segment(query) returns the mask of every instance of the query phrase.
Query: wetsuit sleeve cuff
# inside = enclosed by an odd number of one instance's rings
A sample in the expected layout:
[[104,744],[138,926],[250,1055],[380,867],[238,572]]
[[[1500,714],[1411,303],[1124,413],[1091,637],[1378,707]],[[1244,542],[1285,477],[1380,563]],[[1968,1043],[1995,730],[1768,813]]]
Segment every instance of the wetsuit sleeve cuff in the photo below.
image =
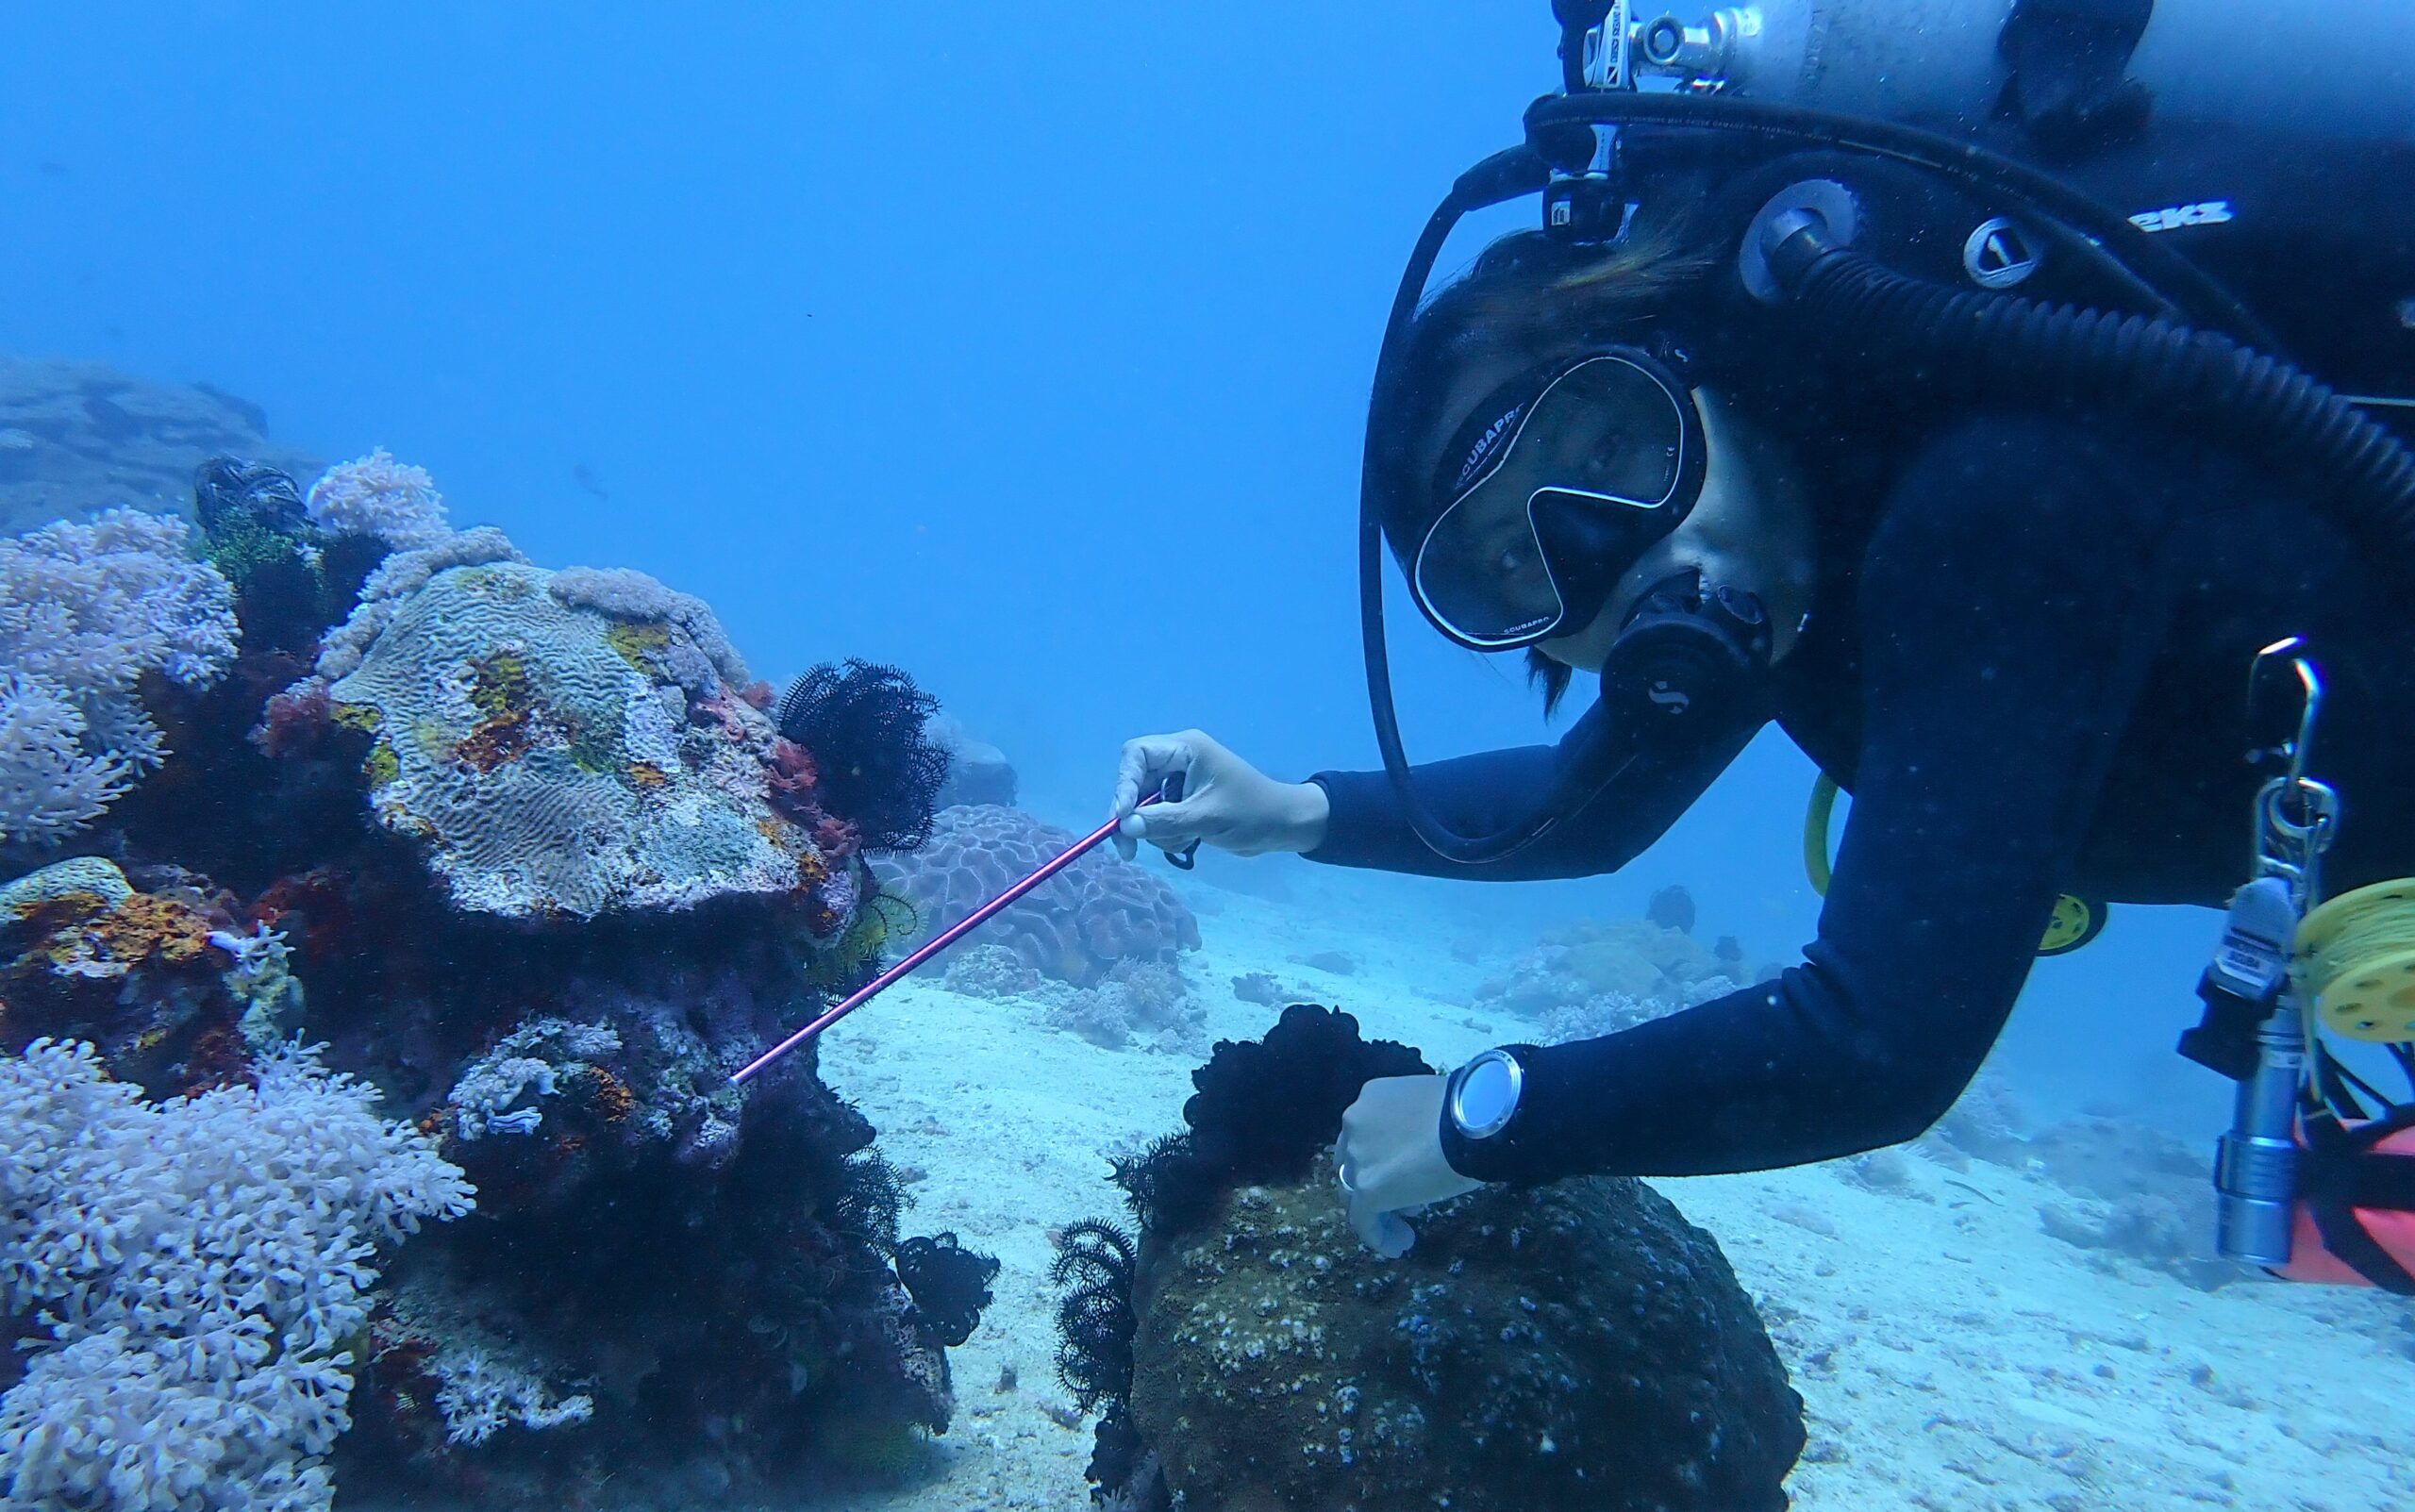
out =
[[1306,779],[1325,790],[1329,806],[1323,837],[1317,846],[1304,853],[1305,858],[1332,865],[1382,866],[1400,827],[1389,780],[1383,773],[1320,772]]

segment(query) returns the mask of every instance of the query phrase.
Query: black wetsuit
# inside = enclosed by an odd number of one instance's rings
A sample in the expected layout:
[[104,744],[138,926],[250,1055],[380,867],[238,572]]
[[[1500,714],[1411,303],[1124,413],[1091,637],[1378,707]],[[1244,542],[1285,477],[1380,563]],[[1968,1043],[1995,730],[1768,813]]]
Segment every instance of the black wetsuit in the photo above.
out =
[[[2298,490],[2216,453],[2040,417],[1968,418],[1926,438],[1880,481],[1875,507],[1825,509],[1822,586],[1801,641],[1775,672],[1778,723],[1855,797],[1815,942],[1782,978],[1604,1038],[1522,1052],[1529,1075],[1512,1139],[1446,1142],[1455,1166],[1479,1178],[1533,1180],[1583,1171],[1680,1175],[1760,1169],[1837,1156],[1912,1138],[1941,1115],[1979,1067],[2013,1005],[2059,890],[2097,900],[2219,905],[2247,874],[2255,773],[2246,761],[2248,670],[2256,649],[2290,634],[2307,636],[2330,684],[2312,765],[2343,794],[2343,831],[2327,867],[2334,889],[2415,871],[2415,626],[2399,573],[2379,570]],[[1527,850],[1496,866],[1457,867],[1428,853],[1403,821],[1382,773],[1322,773],[1332,818],[1314,860],[1448,876],[1511,879],[1592,875],[1617,869],[1656,839],[1732,759],[1754,732],[1744,730],[1622,786]],[[1497,828],[1537,787],[1553,753],[1534,746],[1421,767],[1420,787],[1461,830]]]

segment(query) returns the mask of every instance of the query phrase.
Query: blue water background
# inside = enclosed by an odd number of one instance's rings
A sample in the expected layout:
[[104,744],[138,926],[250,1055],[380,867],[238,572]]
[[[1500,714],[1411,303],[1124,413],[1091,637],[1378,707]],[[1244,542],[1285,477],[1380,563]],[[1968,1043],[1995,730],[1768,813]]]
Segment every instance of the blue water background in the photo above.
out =
[[[1353,510],[1366,383],[1400,259],[1454,173],[1515,138],[1521,107],[1557,82],[1547,6],[1426,1],[1379,7],[363,5],[12,6],[0,23],[0,351],[102,358],[161,379],[208,381],[263,404],[278,438],[335,460],[380,444],[434,471],[460,523],[500,523],[540,562],[637,565],[712,603],[762,676],[836,655],[900,662],[1024,769],[1027,804],[1069,823],[1093,818],[1124,737],[1196,723],[1280,775],[1372,763],[1352,600]],[[1657,847],[1619,878],[1508,888],[1352,879],[1395,902],[1392,928],[1532,930],[1579,914],[1628,914],[1664,882],[1688,884],[1709,933],[1738,933],[1755,957],[1792,957],[1816,916],[1797,841],[1808,766],[1772,734]],[[2004,1052],[2029,1094],[2051,1103],[2118,1099],[2202,1129],[2219,1087],[2169,1055],[2211,925],[2206,914],[2127,909],[2097,946],[2038,971]],[[1415,738],[1432,753],[1533,738],[1537,710],[1509,670],[1449,652],[1412,620],[1399,624],[1405,702]],[[1306,907],[1354,895],[1319,880],[1298,884]]]

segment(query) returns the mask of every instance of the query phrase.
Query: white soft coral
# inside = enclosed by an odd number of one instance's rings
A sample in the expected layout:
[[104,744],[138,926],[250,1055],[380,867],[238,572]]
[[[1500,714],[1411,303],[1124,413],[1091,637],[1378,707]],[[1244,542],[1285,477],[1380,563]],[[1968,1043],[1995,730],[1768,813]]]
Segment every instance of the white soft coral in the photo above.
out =
[[198,1510],[235,1506],[325,1512],[333,1491],[322,1461],[347,1422],[351,1338],[365,1325],[377,1254],[431,1218],[453,1218],[471,1207],[472,1188],[423,1134],[376,1114],[375,1088],[322,1068],[311,1051],[286,1046],[260,1062],[258,1083],[151,1105],[133,1087],[108,1079],[90,1045],[40,1040],[0,1064],[0,1311],[38,1318],[49,1338],[28,1354],[24,1378],[0,1398],[0,1506]]

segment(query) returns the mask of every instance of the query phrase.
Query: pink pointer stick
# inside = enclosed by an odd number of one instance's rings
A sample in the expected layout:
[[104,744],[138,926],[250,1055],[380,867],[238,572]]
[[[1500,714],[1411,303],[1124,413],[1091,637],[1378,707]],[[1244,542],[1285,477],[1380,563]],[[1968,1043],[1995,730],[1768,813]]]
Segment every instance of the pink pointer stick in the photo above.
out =
[[[861,1006],[1115,834],[1122,821],[1113,819],[1089,834],[955,924],[938,934],[862,989],[829,1008],[733,1074],[731,1082],[741,1085],[791,1051]],[[1144,797],[1137,806],[1143,807],[1166,800],[1163,792]]]

